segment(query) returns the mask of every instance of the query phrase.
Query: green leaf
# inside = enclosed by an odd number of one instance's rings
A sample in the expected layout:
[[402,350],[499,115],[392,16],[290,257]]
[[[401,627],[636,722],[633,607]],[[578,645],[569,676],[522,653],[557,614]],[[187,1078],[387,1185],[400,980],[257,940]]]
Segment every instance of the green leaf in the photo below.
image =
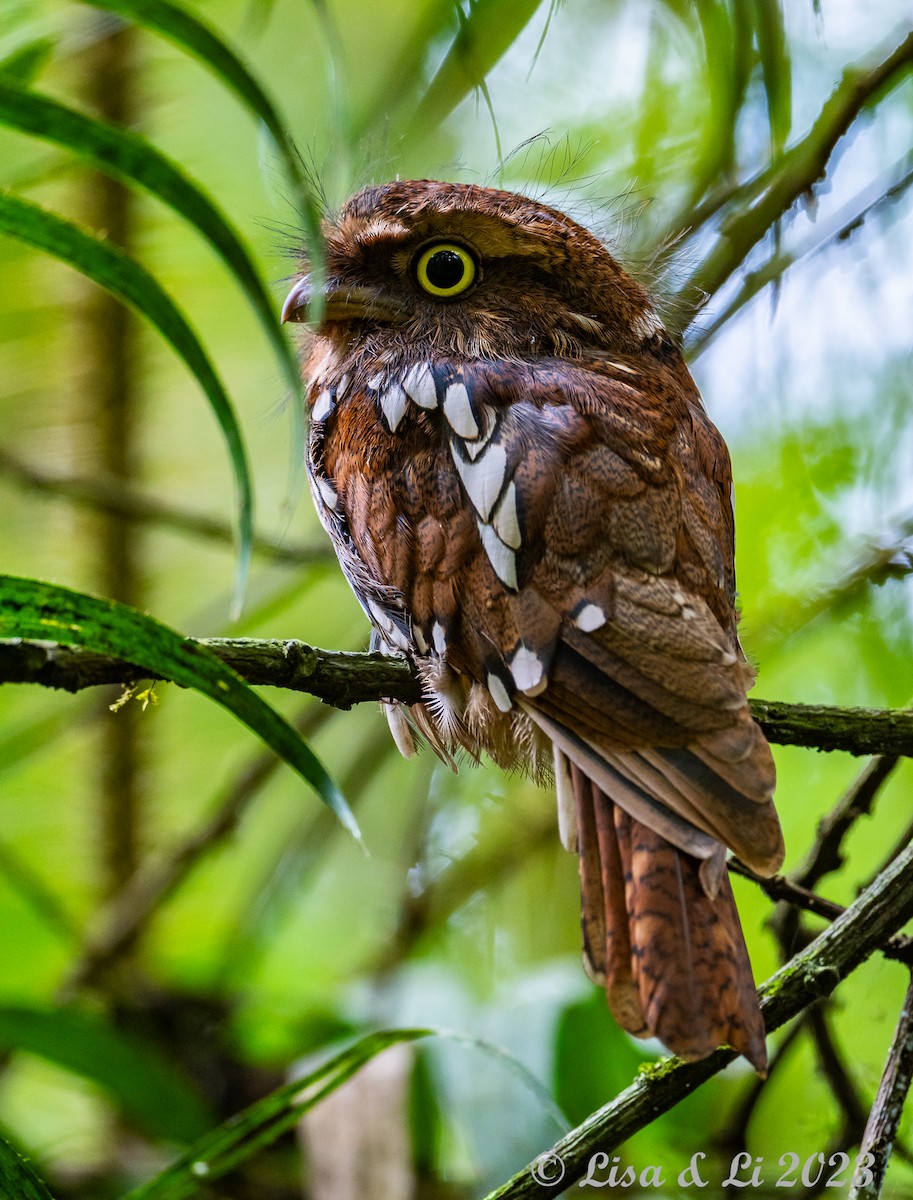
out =
[[42,1181],[32,1169],[28,1163],[4,1138],[0,1137],[0,1196],[14,1198],[18,1200],[54,1200]]
[[[323,210],[307,171],[272,100],[250,70],[226,42],[190,13],[166,0],[84,0],[89,4],[158,32],[204,63],[241,101],[248,110],[264,124],[272,139],[292,188],[308,251],[309,264],[317,295],[322,296],[325,262],[321,225]],[[304,434],[304,406],[296,403],[292,409],[293,429],[291,452],[291,474],[294,492],[298,488],[302,473]],[[319,320],[321,300],[312,316]]]
[[120,249],[91,235],[64,218],[7,192],[0,192],[0,231],[47,252],[74,267],[144,315],[168,341],[194,374],[208,398],[227,443],[239,496],[239,551],[235,590],[238,607],[246,583],[252,549],[253,503],[250,474],[242,435],[229,398],[199,339],[176,304],[146,269]]
[[18,1007],[0,1007],[0,1046],[4,1051],[21,1050],[40,1056],[98,1085],[108,1093],[120,1111],[146,1133],[156,1138],[186,1142],[201,1135],[212,1123],[212,1115],[194,1089],[171,1065],[140,1040],[114,1028],[96,1016],[75,1010],[47,1010]]
[[364,1037],[301,1079],[280,1088],[234,1117],[191,1147],[188,1152],[152,1181],[129,1193],[127,1200],[181,1200],[198,1194],[201,1184],[214,1181],[292,1128],[306,1112],[348,1080],[369,1060],[392,1045],[433,1036],[435,1031],[428,1029],[405,1029],[373,1033]]
[[776,155],[784,151],[792,124],[792,95],[791,62],[788,47],[783,12],[779,0],[753,0],[753,18],[767,102],[772,151]]
[[244,680],[202,646],[124,604],[95,598],[56,585],[0,574],[0,637],[52,640],[85,647],[121,659],[208,696],[234,714],[298,772],[312,786],[357,840],[361,834],[342,794],[312,751],[285,719],[260,697]]
[[541,0],[474,0],[465,16],[459,9],[459,26],[453,41],[414,114],[412,122],[413,128],[435,127],[475,88],[481,87],[487,75],[503,55],[513,44],[541,4]]
[[28,42],[0,59],[0,78],[26,85],[30,83],[38,76],[53,54],[56,43],[51,37],[41,37]]
[[553,1104],[546,1090],[524,1066],[506,1052],[480,1040],[448,1030],[429,1028],[408,1028],[374,1032],[362,1038],[301,1079],[280,1088],[232,1118],[198,1142],[162,1174],[129,1194],[124,1200],[178,1200],[195,1195],[203,1181],[211,1183],[270,1144],[294,1126],[306,1112],[342,1085],[373,1057],[393,1045],[432,1037],[455,1042],[491,1055],[498,1062],[512,1070],[546,1105],[561,1130],[568,1128],[563,1115]]
[[0,122],[71,149],[109,174],[141,186],[178,212],[209,241],[242,286],[267,335],[294,394],[300,396],[301,385],[296,361],[279,323],[274,307],[259,274],[236,231],[206,193],[175,164],[142,136],[83,114],[56,101],[3,78],[0,73]]
[[322,273],[320,226],[322,213],[306,171],[274,104],[255,76],[226,42],[195,16],[166,0],[85,0],[90,4],[160,33],[203,62],[240,98],[243,103],[267,128],[275,144],[287,175],[294,188],[298,210],[304,225],[315,272]]

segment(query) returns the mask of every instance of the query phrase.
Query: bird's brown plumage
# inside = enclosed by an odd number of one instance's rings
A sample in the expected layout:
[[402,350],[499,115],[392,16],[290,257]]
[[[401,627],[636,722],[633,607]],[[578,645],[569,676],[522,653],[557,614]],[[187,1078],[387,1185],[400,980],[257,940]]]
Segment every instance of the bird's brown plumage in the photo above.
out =
[[[306,348],[310,407],[309,470],[316,506],[382,645],[413,654],[424,676],[426,699],[409,717],[442,753],[486,751],[504,766],[555,767],[563,840],[579,852],[585,957],[590,973],[604,983],[612,1013],[632,1034],[657,1036],[683,1057],[699,1058],[726,1042],[765,1070],[764,1030],[724,861],[725,845],[760,872],[771,873],[782,863],[782,838],[773,805],[774,767],[768,746],[746,707],[751,677],[737,637],[729,453],[705,412],[681,355],[640,287],[591,234],[556,210],[507,192],[431,181],[406,181],[365,190],[327,224],[327,273],[322,321]],[[285,316],[306,321],[312,291],[305,275],[289,295]],[[431,294],[419,268],[437,253],[437,278],[457,292]],[[411,750],[411,734],[402,714],[391,708],[391,726],[402,749]]]

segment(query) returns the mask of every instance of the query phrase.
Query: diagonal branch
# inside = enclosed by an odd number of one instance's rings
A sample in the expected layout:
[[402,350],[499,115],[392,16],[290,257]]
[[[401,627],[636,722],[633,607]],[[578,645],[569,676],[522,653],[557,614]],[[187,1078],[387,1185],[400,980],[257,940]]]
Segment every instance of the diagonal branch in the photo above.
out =
[[[761,988],[762,1006],[768,1031],[775,1029],[830,992],[913,916],[913,849],[912,845],[828,928],[810,946],[777,973]],[[610,1153],[725,1067],[736,1056],[732,1050],[721,1048],[708,1058],[692,1064],[670,1059],[643,1073],[631,1086],[559,1141],[550,1151],[488,1196],[488,1200],[541,1200],[542,1196],[556,1195],[585,1175],[594,1152]]]
[[825,876],[840,870],[845,862],[843,847],[844,839],[859,818],[870,814],[877,794],[898,763],[896,756],[880,756],[872,759],[833,809],[819,823],[816,840],[807,857],[793,872],[794,881],[801,887],[811,889]]
[[[868,217],[903,196],[913,183],[913,170],[907,170],[895,183],[885,188],[881,180],[877,185],[871,185],[840,210],[826,228],[817,229],[793,250],[776,254],[756,269],[747,271],[738,293],[720,313],[688,339],[688,356],[691,363],[704,352],[727,323],[766,287],[772,284],[778,286],[787,272],[795,265],[806,262],[832,245],[845,242],[865,223]],[[888,569],[893,555],[889,554],[887,558],[876,559],[872,571]],[[908,155],[904,162],[911,161]]]
[[913,979],[911,979],[888,1055],[877,1095],[860,1145],[860,1159],[871,1155],[871,1164],[863,1171],[858,1171],[850,1193],[850,1200],[876,1200],[882,1194],[882,1186],[906,1099],[913,1079]]
[[752,204],[738,192],[733,198],[729,214],[722,223],[719,240],[679,293],[686,298],[697,293],[713,295],[744,262],[750,252],[801,196],[809,192],[824,174],[833,151],[863,110],[896,84],[913,65],[913,33],[909,33],[900,44],[877,63],[869,58],[846,68],[838,85],[823,106],[817,120],[804,138],[787,151],[773,171],[768,186]]

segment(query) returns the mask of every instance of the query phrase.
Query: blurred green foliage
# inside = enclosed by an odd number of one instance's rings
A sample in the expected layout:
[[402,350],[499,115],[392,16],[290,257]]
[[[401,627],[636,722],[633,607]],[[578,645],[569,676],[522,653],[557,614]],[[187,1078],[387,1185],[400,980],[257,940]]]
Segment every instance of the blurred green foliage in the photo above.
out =
[[[433,176],[486,182],[535,194],[598,228],[685,333],[706,403],[734,452],[743,642],[760,664],[759,695],[785,700],[899,707],[911,704],[913,433],[909,371],[913,117],[909,7],[901,1],[583,0],[573,5],[492,0],[224,0],[173,5],[162,0],[5,0],[0,14],[0,214],[11,214],[0,242],[0,571],[98,594],[110,576],[111,526],[125,532],[132,604],[187,635],[293,637],[344,650],[366,646],[366,624],[343,580],[320,553],[281,558],[256,545],[244,614],[232,621],[234,487],[212,415],[192,374],[141,319],[124,336],[135,469],[117,472],[112,492],[133,498],[130,514],[92,490],[76,505],[66,484],[105,481],[90,285],[15,228],[15,213],[50,212],[47,229],[82,229],[82,269],[117,258],[93,216],[102,167],[131,185],[112,202],[129,215],[132,303],[155,322],[154,287],[189,320],[188,332],[217,370],[246,442],[249,472],[234,438],[235,480],[254,489],[257,527],[275,544],[321,548],[317,522],[286,464],[300,442],[300,414],[280,329],[265,305],[313,241],[317,211],[373,179]],[[338,714],[278,693],[269,701],[305,734],[357,812],[367,856],[289,770],[203,695],[159,684],[156,704],[110,713],[116,695],[70,697],[12,685],[0,690],[0,1045],[0,1132],[31,1158],[56,1197],[168,1196],[285,1197],[302,1193],[295,1086],[262,1098],[293,1075],[335,1085],[386,1043],[356,1038],[383,1027],[445,1027],[504,1051],[487,1055],[455,1038],[425,1038],[407,1053],[402,1084],[411,1094],[405,1195],[480,1197],[549,1146],[561,1131],[549,1093],[572,1124],[612,1097],[657,1049],[622,1036],[579,967],[575,861],[558,848],[549,795],[485,766],[454,776],[431,756],[400,762],[373,707]],[[723,1164],[744,1147],[768,1160],[857,1146],[905,989],[904,969],[875,959],[844,982],[818,1022],[773,1037],[776,1066],[763,1088],[738,1064],[637,1136],[622,1161],[662,1165],[669,1181],[702,1149]],[[819,822],[862,768],[846,756],[776,749],[789,868],[804,858]],[[848,839],[845,866],[821,888],[846,903],[909,832],[910,764],[902,763]],[[134,821],[123,850],[139,862],[134,879],[117,878],[108,823],[120,800],[108,739],[132,721],[125,758]],[[733,881],[758,978],[779,965],[768,899],[740,879]],[[129,37],[131,127],[112,131],[97,56]],[[913,1196],[909,1122],[904,1123],[889,1174],[892,1196]],[[365,1106],[346,1134],[353,1156],[378,1113]],[[197,514],[224,522],[226,545],[197,535]],[[251,1102],[261,1105],[233,1128],[219,1124]],[[38,1188],[22,1166],[16,1195]],[[171,506],[169,524],[155,515],[151,500]]]

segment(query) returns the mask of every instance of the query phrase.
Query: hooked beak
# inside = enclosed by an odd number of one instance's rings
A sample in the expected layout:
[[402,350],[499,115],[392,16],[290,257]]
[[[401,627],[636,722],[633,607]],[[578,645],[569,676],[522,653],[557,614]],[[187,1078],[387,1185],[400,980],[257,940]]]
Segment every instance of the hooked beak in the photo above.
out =
[[[328,321],[350,321],[368,318],[397,323],[405,321],[410,314],[407,308],[374,289],[359,286],[341,288],[330,285],[323,291],[323,302],[320,323]],[[293,287],[286,298],[281,313],[281,322],[309,322],[310,310],[315,297],[315,290],[312,286],[310,276],[303,276]]]

